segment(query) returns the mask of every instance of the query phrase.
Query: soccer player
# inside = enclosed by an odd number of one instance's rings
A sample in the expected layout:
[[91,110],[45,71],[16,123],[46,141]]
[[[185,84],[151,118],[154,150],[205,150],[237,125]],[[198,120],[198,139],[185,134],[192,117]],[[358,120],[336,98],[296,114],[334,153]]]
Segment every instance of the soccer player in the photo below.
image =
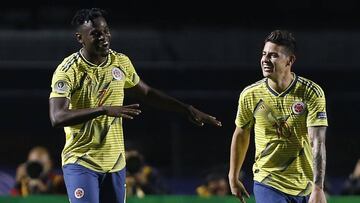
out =
[[254,183],[254,195],[257,203],[265,203],[274,202],[281,203],[294,202],[298,203],[307,202],[322,203],[326,201],[323,189],[326,159],[325,142],[325,134],[327,122],[324,93],[320,86],[310,80],[299,76],[292,72],[292,66],[295,61],[296,42],[293,34],[285,30],[276,30],[266,37],[262,52],[261,63],[262,73],[265,78],[245,88],[240,95],[237,114],[235,122],[236,126],[233,136],[231,145],[229,179],[232,194],[238,197],[244,203],[244,197],[249,195],[244,186],[239,180],[239,173],[246,155],[249,144],[251,130],[254,126],[255,138],[255,161],[253,165]]
[[206,123],[221,127],[221,122],[214,117],[200,111],[190,105],[181,102],[149,86],[140,79],[127,55],[110,50],[110,30],[106,20],[104,11],[97,8],[79,10],[73,18],[72,23],[75,27],[77,41],[83,46],[80,50],[65,58],[58,66],[53,75],[49,103],[51,125],[58,127],[65,127],[66,142],[62,152],[62,158],[63,172],[69,198],[72,203],[83,203],[87,202],[96,203],[114,202],[121,203],[125,202],[125,154],[122,124],[122,118],[131,119],[141,113],[138,103],[123,106],[124,88],[129,88],[130,92],[146,102],[163,109],[173,111],[188,117],[193,122],[200,126]]

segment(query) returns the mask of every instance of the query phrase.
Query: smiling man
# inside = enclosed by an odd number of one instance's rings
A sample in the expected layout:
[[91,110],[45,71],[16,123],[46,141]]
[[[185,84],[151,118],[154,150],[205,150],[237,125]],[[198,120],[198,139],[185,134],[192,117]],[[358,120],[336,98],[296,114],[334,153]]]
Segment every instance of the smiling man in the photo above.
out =
[[257,82],[245,88],[240,95],[237,115],[235,120],[236,128],[233,134],[231,146],[229,180],[232,194],[236,196],[243,202],[249,195],[244,186],[239,180],[239,174],[248,149],[251,130],[254,126],[255,138],[255,162],[253,166],[254,180],[254,194],[257,203],[267,203],[271,202],[284,203],[301,203],[305,202],[322,203],[326,201],[323,189],[326,163],[325,134],[327,123],[324,92],[319,85],[292,72],[292,66],[295,62],[296,40],[290,32],[283,30],[275,30],[266,38],[260,62],[264,79]]
[[105,13],[102,9],[93,8],[79,10],[74,17],[72,23],[75,27],[77,41],[83,46],[80,50],[65,58],[55,70],[52,80],[52,89],[49,100],[50,118],[53,127],[65,127],[66,142],[62,152],[62,161],[64,177],[68,195],[71,203],[105,203],[112,202],[125,203],[125,153],[122,124],[122,118],[131,119],[141,113],[138,104],[123,105],[125,87],[131,93],[149,104],[162,109],[172,111],[183,115],[196,124],[202,126],[206,123],[217,126],[221,126],[220,122],[214,117],[200,111],[190,105],[181,102],[149,86],[140,79],[128,57],[122,53],[118,53],[110,49],[110,42],[111,36],[109,27],[104,17]]

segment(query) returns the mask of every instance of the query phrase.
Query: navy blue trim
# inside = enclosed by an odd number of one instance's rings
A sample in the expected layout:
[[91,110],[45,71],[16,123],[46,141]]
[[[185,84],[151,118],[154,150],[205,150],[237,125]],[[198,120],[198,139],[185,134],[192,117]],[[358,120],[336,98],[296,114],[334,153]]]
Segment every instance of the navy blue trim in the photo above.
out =
[[281,93],[280,97],[281,96],[282,97],[289,93],[295,86],[298,80],[298,76],[294,74],[295,78],[294,77],[294,82],[293,80],[291,85],[285,92]]
[[295,86],[298,80],[298,76],[294,74],[295,77],[293,81],[291,82],[290,87],[288,87],[286,91],[281,93],[280,94],[275,91],[270,87],[268,83],[268,79],[266,77],[266,81],[265,79],[266,86],[270,92],[271,93],[275,96],[278,96],[283,97],[291,91]]
[[266,86],[270,92],[271,93],[275,96],[278,96],[279,94],[271,88],[268,84],[268,79],[266,79],[265,82]]
[[307,81],[301,78],[299,78],[299,82],[305,86],[306,88],[310,88],[310,90],[311,90],[318,96],[316,97],[321,97],[323,96],[320,89],[318,88],[313,84],[309,81]]

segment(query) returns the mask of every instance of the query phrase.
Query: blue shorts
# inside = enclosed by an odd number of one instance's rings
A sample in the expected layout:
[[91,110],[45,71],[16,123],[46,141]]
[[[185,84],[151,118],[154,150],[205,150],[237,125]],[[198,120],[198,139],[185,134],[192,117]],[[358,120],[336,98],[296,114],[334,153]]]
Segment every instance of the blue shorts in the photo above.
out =
[[309,199],[309,196],[295,196],[287,194],[284,193],[274,188],[264,184],[255,181],[253,191],[255,198],[256,203],[270,203],[268,202],[275,203],[307,203]]
[[63,166],[63,173],[68,195],[69,199],[71,203],[125,203],[126,183],[126,173],[125,168],[120,171],[112,173],[99,173],[77,164],[68,164]]

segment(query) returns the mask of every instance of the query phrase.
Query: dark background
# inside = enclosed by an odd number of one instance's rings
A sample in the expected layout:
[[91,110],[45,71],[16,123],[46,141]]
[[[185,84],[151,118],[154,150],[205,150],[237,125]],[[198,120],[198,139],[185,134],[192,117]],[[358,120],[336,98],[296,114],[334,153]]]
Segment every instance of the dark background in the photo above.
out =
[[[213,168],[220,168],[226,172],[228,165],[230,145],[239,94],[244,87],[262,78],[259,63],[262,43],[267,34],[274,29],[288,29],[294,33],[299,45],[299,50],[294,67],[294,72],[318,83],[326,92],[329,123],[327,135],[327,176],[334,181],[345,178],[351,173],[360,154],[358,128],[358,106],[360,99],[358,83],[360,51],[359,6],[357,1],[267,1],[215,1],[211,2],[187,1],[170,1],[166,2],[146,1],[116,1],[67,1],[35,1],[9,4],[0,8],[0,76],[1,134],[0,167],[13,171],[16,166],[26,160],[29,149],[39,144],[48,147],[55,161],[55,166],[60,168],[60,155],[64,142],[64,130],[52,128],[48,118],[48,101],[52,73],[62,59],[80,48],[75,39],[69,24],[74,13],[78,8],[101,7],[108,11],[108,22],[112,31],[112,48],[129,56],[141,78],[150,85],[216,116],[223,124],[222,128],[207,126],[200,128],[193,125],[180,116],[156,110],[142,104],[142,115],[133,120],[124,122],[126,145],[137,147],[146,157],[147,162],[159,168],[166,178],[180,182],[186,180],[200,182],[206,172]],[[252,141],[243,169],[250,180],[254,149]],[[132,98],[126,98],[125,103],[138,102]]]

